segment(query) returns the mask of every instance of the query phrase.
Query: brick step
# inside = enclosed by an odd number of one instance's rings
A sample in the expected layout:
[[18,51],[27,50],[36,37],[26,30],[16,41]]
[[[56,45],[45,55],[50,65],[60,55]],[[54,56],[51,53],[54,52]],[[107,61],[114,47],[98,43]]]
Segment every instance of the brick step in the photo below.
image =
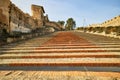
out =
[[120,50],[120,48],[108,48],[96,47],[60,47],[62,48],[58,47],[50,47],[52,48],[48,47],[50,48],[44,47],[39,47],[41,48],[36,48],[36,50],[62,50],[60,49],[65,50],[99,50],[97,51],[102,50]]
[[120,52],[120,48],[99,48],[101,49],[97,48],[88,48],[90,49],[84,48],[86,49],[40,49],[26,50],[9,50],[7,51],[3,50],[5,51],[0,51],[0,53],[18,53],[16,52],[21,53],[21,52],[24,53],[62,53],[65,52],[63,53],[68,52],[68,53],[72,52],[70,53],[75,52],[107,52],[105,51],[110,52]]
[[61,67],[66,66],[73,66],[73,67],[77,66],[81,66],[82,68],[82,66],[93,67],[120,67],[120,63],[97,63],[91,62],[93,63],[14,63],[4,64],[0,64],[0,66],[4,66],[2,67],[6,66],[11,67],[17,67],[20,66],[18,67],[22,66],[21,67],[27,66],[31,67],[29,66],[40,66],[38,67],[47,66],[57,66],[55,67],[59,66],[63,66]]
[[[53,47],[22,47],[10,48],[0,48],[0,50],[7,50],[7,49],[11,50],[15,50],[16,48],[16,50],[23,49],[36,49],[34,48],[39,49],[65,49],[74,48],[72,49],[76,48],[74,49],[79,48],[101,48],[103,47],[91,46],[67,46],[63,47],[65,46],[59,46],[55,47],[51,46]],[[115,47],[110,47],[113,48]]]
[[88,48],[120,48],[120,46],[118,47],[119,46],[111,47],[113,46],[106,47],[102,46],[104,47],[94,46],[57,46],[53,47],[54,46],[50,47],[40,47],[36,49],[72,49],[70,48],[75,49]]
[[[47,45],[42,45],[41,47],[54,47],[54,46],[57,47],[61,47],[74,46],[78,47],[76,46],[80,47],[84,46],[82,47],[87,46],[94,46],[99,47],[95,45],[81,44],[48,44],[50,45],[45,44]],[[26,47],[32,47],[30,48],[35,47],[40,47],[40,44],[34,45],[30,44],[32,45],[23,45],[15,46],[19,48]],[[101,45],[103,44],[99,44],[99,46],[104,47],[120,47],[120,44],[115,45],[113,44],[114,45],[109,44],[107,45],[105,44]],[[0,48],[13,48],[13,46],[3,46]],[[97,44],[98,46],[98,43]]]
[[55,47],[57,46],[53,46],[51,47],[23,47],[9,48],[0,48],[0,50],[29,50],[33,49],[31,50],[36,49],[80,49],[91,48],[95,48],[100,49],[105,48],[109,49],[107,48],[114,48],[112,49],[119,48],[120,48],[120,46],[100,46],[102,47],[94,46],[59,46]]
[[120,53],[118,52],[97,52],[97,54],[92,52],[87,53],[89,52],[85,53],[87,52],[75,53],[76,52],[72,53],[58,53],[60,54],[56,53],[52,53],[48,54],[42,53],[34,53],[36,54],[31,53],[27,54],[19,53],[13,53],[1,54],[1,57],[6,56],[64,56],[68,55],[72,56],[73,55],[120,55]]
[[107,45],[103,46],[99,45],[95,45],[83,44],[50,44],[46,45],[39,46],[41,47],[55,47],[53,46],[58,47],[120,47],[120,45]]
[[[57,50],[54,49],[52,50],[14,50],[4,51],[0,51],[0,53],[3,53],[1,54],[6,53],[11,53],[9,54],[18,53],[24,53],[22,54],[27,53],[34,53],[32,54],[37,53],[71,53],[78,52],[76,53],[83,52],[106,52],[106,50],[104,50],[100,49],[102,50],[97,49],[99,50],[93,49],[84,49],[86,50],[80,49],[66,49],[68,50],[62,49],[55,49]],[[108,53],[110,51],[111,53],[112,50],[107,50]],[[114,51],[118,51],[120,49],[116,50],[113,50]]]
[[120,63],[120,58],[96,58],[90,57],[92,58],[87,57],[85,58],[25,58],[17,59],[19,58],[11,59],[1,59],[1,63],[0,64],[4,64],[19,63]]
[[50,47],[55,46],[93,46],[93,44],[86,44],[88,43],[84,44],[78,44],[80,43],[76,44],[51,44],[41,45],[44,46],[52,46]]
[[34,56],[36,55],[32,56],[33,55],[28,56],[24,56],[26,55],[22,56],[17,56],[17,53],[16,56],[0,56],[0,59],[25,59],[36,58],[34,59],[41,58],[89,58],[87,57],[92,58],[120,58],[120,55],[96,55],[98,54],[94,55],[88,55],[90,54],[86,55],[88,54],[84,55],[45,55],[39,56],[41,55],[37,56],[39,55]]
[[[90,46],[103,47],[110,47],[108,46],[115,47],[120,47],[120,45],[118,44],[114,45],[110,44],[106,45],[108,44],[100,44],[94,45],[96,44],[92,45],[94,44],[89,45],[91,44],[80,44],[82,45],[76,44],[46,44],[48,45],[43,45],[39,47],[56,47],[54,46],[58,47],[62,47],[73,46],[79,47],[80,46]],[[24,47],[24,46],[23,45],[23,47]],[[26,47],[26,46],[25,45],[25,47]],[[29,47],[29,46],[28,45],[28,47]]]
[[101,44],[112,45],[120,45],[120,43],[115,43],[117,42],[114,43],[111,42],[107,43],[99,43],[97,44]]

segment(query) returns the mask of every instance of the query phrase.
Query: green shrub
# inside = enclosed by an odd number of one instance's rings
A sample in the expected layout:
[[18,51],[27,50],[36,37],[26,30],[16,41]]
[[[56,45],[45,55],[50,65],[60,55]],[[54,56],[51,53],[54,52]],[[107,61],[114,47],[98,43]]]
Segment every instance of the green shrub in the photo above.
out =
[[112,28],[114,27],[110,26],[105,28],[105,32],[106,34],[110,34],[112,32]]
[[16,38],[21,37],[22,33],[17,31],[14,31],[10,33],[9,36],[10,37],[11,37],[14,38],[12,37]]
[[93,31],[93,27],[89,27],[88,30],[89,32]]
[[120,26],[116,26],[116,33],[118,37],[120,34]]
[[105,27],[99,27],[98,32],[101,33],[105,30]]

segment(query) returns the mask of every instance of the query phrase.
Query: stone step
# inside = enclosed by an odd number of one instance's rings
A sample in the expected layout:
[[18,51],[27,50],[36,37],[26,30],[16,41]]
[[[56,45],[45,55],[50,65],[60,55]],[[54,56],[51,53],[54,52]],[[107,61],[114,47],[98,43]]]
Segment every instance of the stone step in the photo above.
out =
[[[74,35],[69,36],[69,33],[68,36],[69,40],[68,42],[64,36],[55,38],[49,40],[41,45],[39,39],[28,41],[30,42],[23,43],[19,45],[15,44],[8,45],[1,48],[0,51],[0,66],[4,67],[9,66],[7,67],[16,66],[20,67],[19,66],[23,67],[28,66],[26,67],[33,66],[43,67],[45,66],[49,67],[50,66],[56,67],[63,66],[61,67],[68,66],[72,67],[70,66],[77,67],[75,66],[82,67],[80,66],[99,67],[118,67],[119,69],[120,65],[120,43],[108,42],[106,42],[92,43],[84,39],[78,37]],[[59,35],[61,36],[61,34]],[[62,35],[64,35],[63,33]]]
[[[49,49],[51,50],[48,49],[46,50],[12,50],[4,51],[0,51],[1,54],[6,53],[11,53],[9,54],[16,53],[24,53],[22,54],[27,53],[65,53],[65,52],[70,53],[79,52],[77,53],[82,52],[106,52],[106,51],[105,49],[97,49],[99,50],[95,49],[83,49],[85,50],[81,49],[51,49],[53,50]],[[107,51],[108,53],[110,51],[111,52],[113,50],[110,50],[112,49],[108,50]],[[120,50],[118,49],[114,50],[114,48],[113,51],[118,51]]]
[[[98,47],[102,45],[97,46],[99,45],[95,45],[81,44],[52,44],[40,45],[36,45],[30,44],[32,45],[27,45],[23,44],[23,45],[14,46],[17,47],[54,47],[52,46],[60,47],[65,46],[66,47],[70,47],[68,46],[73,47],[71,46],[75,47],[73,46],[77,47],[77,46],[79,47],[82,46],[80,47],[84,46],[82,47],[87,46],[85,47],[89,46],[87,47],[92,46],[90,47],[94,46],[93,47],[95,46]],[[110,45],[103,44],[106,46],[112,46],[110,47],[114,46],[118,46],[119,48],[120,45],[116,45],[112,44],[114,45],[108,44]],[[0,47],[1,48],[6,48],[13,47],[13,48],[15,47],[13,46],[4,46]],[[103,47],[104,47],[104,46],[103,45]]]
[[[18,48],[16,49],[14,48],[13,50],[11,49],[7,51],[14,51],[12,52],[17,51],[43,51],[47,50],[51,51],[62,50],[64,51],[67,50],[65,51],[70,50],[120,50],[120,48],[97,48],[93,47],[89,48],[82,47],[84,48],[69,48],[65,47],[57,48],[58,47],[54,48],[48,48],[44,47],[46,48],[39,47],[41,48],[36,48],[34,49],[33,47],[33,50],[29,49],[31,50],[27,49],[29,50],[25,49],[21,49],[23,48],[19,49]],[[1,52],[8,52],[6,51],[0,51]],[[3,50],[4,50],[4,49],[3,48]]]
[[0,48],[0,50],[27,50],[40,49],[83,49],[88,48],[86,49],[91,48],[104,49],[104,48],[107,49],[111,49],[112,48],[113,49],[120,48],[120,46],[100,46],[102,47],[94,46],[51,46],[53,47],[47,46],[49,47],[21,47],[9,48],[5,47],[7,48],[3,47],[5,48]]
[[93,46],[93,44],[84,43],[78,44],[80,43],[72,44],[66,44],[68,43],[64,44],[57,44],[53,43],[55,44],[46,44],[41,46],[52,46],[50,47],[55,46]]
[[120,58],[92,58],[94,57],[90,58],[88,57],[86,58],[24,58],[26,59],[22,58],[18,59],[19,58],[11,59],[0,59],[1,63],[0,64],[4,64],[17,63],[120,63]]
[[101,63],[103,62],[99,63],[93,63],[95,62],[89,63],[77,63],[79,62],[75,63],[66,63],[60,62],[62,63],[12,63],[4,64],[0,64],[0,66],[1,66],[5,67],[3,66],[8,67],[19,67],[17,66],[21,67],[19,66],[23,67],[30,66],[28,67],[33,66],[31,67],[38,66],[36,67],[40,66],[38,67],[47,66],[57,66],[55,67],[59,66],[63,66],[61,67],[67,66],[71,66],[75,67],[78,66],[83,67],[81,66],[94,67],[120,67],[120,63]]
[[23,49],[65,49],[74,48],[72,49],[77,48],[101,48],[103,47],[91,46],[59,46],[55,47],[54,46],[50,47],[21,47],[9,48],[0,48],[0,50],[7,50],[8,49],[13,50],[18,49],[16,50]]
[[117,42],[113,43],[112,42],[108,43],[96,43],[98,44],[102,44],[105,45],[103,44],[108,45],[120,45],[120,43],[115,43]]
[[0,51],[0,53],[57,53],[70,52],[68,53],[77,52],[106,52],[104,51],[111,52],[120,52],[120,48],[92,48],[78,49],[73,49],[69,48],[71,49],[40,49],[26,50],[22,49],[24,50],[6,50]]
[[104,47],[92,46],[59,46],[53,47],[54,46],[50,47],[40,47],[36,49],[120,49],[120,46],[118,47],[119,46],[115,47],[110,46],[108,47]]
[[87,57],[92,58],[120,58],[120,55],[108,55],[110,54],[104,55],[106,54],[102,55],[101,54],[99,55],[95,54],[97,55],[91,55],[87,54],[83,55],[67,55],[69,54],[65,55],[38,55],[40,56],[36,55],[26,55],[28,56],[25,55],[21,56],[17,56],[17,54],[14,56],[9,55],[11,56],[0,56],[0,59],[26,59],[35,58],[35,59],[39,58],[37,59],[42,58],[89,58]]
[[37,56],[62,56],[71,55],[69,56],[76,55],[120,55],[120,53],[118,52],[99,52],[95,53],[91,52],[87,53],[89,52],[85,52],[75,53],[76,52],[70,53],[69,52],[67,53],[68,52],[63,53],[59,53],[59,54],[54,52],[49,54],[41,53],[34,53],[36,54],[31,53],[27,54],[19,53],[10,53],[2,54],[0,55],[1,57],[6,56],[34,56],[32,55]]

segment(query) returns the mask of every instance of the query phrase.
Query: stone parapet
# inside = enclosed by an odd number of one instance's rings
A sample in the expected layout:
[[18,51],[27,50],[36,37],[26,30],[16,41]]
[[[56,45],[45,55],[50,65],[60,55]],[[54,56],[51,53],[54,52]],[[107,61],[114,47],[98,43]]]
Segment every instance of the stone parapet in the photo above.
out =
[[120,15],[116,17],[115,17],[112,19],[106,21],[101,24],[101,26],[107,27],[110,26],[120,26]]
[[100,24],[93,24],[86,27],[107,27],[112,26],[112,27],[116,26],[120,26],[120,15],[118,16],[117,16],[111,19],[104,22]]

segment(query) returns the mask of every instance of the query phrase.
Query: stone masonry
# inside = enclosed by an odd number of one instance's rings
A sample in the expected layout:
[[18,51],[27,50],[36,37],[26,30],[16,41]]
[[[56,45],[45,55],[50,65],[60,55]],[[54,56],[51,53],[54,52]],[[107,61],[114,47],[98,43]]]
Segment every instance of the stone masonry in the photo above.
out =
[[[44,32],[44,33],[49,32],[51,32],[51,29],[52,27],[53,30],[52,31],[58,30],[62,30],[62,28],[60,24],[56,22],[52,21],[52,22],[49,20],[48,15],[44,16],[45,11],[43,6],[36,5],[32,4],[31,6],[32,16],[31,16],[27,13],[25,13],[9,0],[0,0],[0,39],[1,41],[4,37],[7,40],[9,34],[10,37],[14,36],[13,37],[19,36],[18,37],[22,35],[23,34],[30,33],[28,34],[32,33],[31,34],[39,32],[38,34]],[[51,27],[51,28],[49,28],[47,27]],[[31,36],[34,37],[34,35]],[[36,33],[35,35],[37,35]]]
[[[6,29],[7,29],[9,33],[16,31],[14,32],[23,32],[21,33],[29,32],[31,31],[42,27],[45,26],[45,22],[46,22],[45,18],[49,19],[48,18],[48,16],[44,16],[45,11],[43,7],[44,6],[32,5],[31,8],[32,12],[32,16],[28,15],[30,14],[25,13],[21,10],[14,4],[9,0],[0,0],[0,23],[2,23],[8,26],[7,27]],[[61,26],[56,26],[48,25],[54,27],[61,28]],[[57,24],[56,21],[55,24]]]
[[117,16],[111,19],[104,22],[100,24],[94,24],[87,26],[90,27],[103,27],[114,26],[112,27],[116,26],[120,26],[120,15],[118,16]]

